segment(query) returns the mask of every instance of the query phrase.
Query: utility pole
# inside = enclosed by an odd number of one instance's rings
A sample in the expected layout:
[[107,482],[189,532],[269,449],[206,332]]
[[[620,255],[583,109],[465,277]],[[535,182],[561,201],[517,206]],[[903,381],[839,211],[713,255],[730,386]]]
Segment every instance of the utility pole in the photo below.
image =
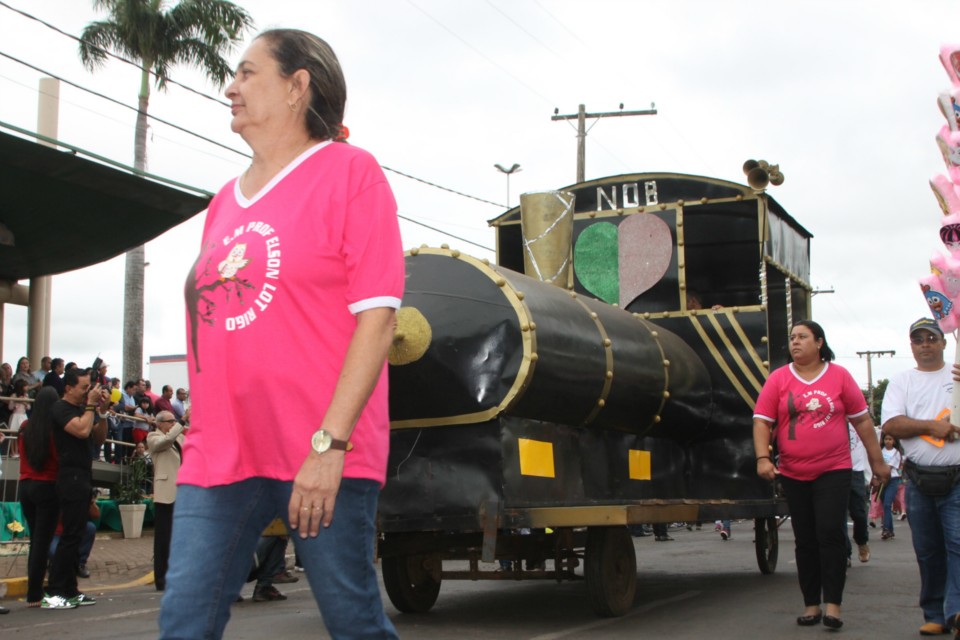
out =
[[895,350],[871,351],[857,351],[857,355],[861,357],[866,357],[867,366],[868,382],[869,408],[871,412],[873,411],[874,395],[874,388],[872,382],[872,375],[871,358],[875,356],[879,357],[884,355],[895,356]]
[[577,183],[585,182],[585,140],[587,132],[585,124],[587,118],[596,118],[632,116],[641,115],[656,115],[657,111],[653,102],[651,108],[647,110],[623,111],[623,106],[621,102],[620,111],[614,112],[586,113],[584,104],[579,105],[577,114],[565,115],[558,115],[559,109],[555,109],[551,120],[555,121],[576,119],[578,123],[577,130],[578,145],[577,152]]

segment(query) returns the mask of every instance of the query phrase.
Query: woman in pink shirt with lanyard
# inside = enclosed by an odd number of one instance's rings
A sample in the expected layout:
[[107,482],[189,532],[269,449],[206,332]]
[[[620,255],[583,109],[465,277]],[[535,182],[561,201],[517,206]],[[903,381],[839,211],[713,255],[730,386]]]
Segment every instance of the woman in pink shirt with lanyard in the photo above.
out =
[[[779,475],[789,508],[795,539],[795,552],[798,576],[805,606],[804,614],[797,618],[797,625],[811,626],[823,623],[829,630],[842,627],[841,607],[846,571],[846,540],[844,535],[852,469],[847,423],[851,422],[865,447],[875,478],[882,479],[889,475],[889,468],[884,463],[862,392],[848,372],[832,362],[834,357],[820,325],[812,321],[800,321],[793,326],[789,337],[790,363],[772,372],[761,390],[754,412],[754,437],[758,476],[771,481]],[[770,445],[772,440],[776,442],[779,454],[777,466],[772,460]],[[826,610],[821,610],[821,598]]]

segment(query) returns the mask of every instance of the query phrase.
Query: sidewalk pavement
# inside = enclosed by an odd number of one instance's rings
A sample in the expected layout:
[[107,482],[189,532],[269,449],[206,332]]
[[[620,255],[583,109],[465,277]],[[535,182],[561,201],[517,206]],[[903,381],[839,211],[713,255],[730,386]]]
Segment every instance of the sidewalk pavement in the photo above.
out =
[[[144,527],[142,538],[127,539],[119,532],[98,531],[91,554],[86,566],[91,575],[89,579],[77,578],[81,591],[99,592],[153,584],[153,529]],[[9,600],[25,598],[27,586],[27,559],[28,545],[24,544],[17,555],[12,554],[14,545],[4,545],[3,553],[0,557],[0,597]]]

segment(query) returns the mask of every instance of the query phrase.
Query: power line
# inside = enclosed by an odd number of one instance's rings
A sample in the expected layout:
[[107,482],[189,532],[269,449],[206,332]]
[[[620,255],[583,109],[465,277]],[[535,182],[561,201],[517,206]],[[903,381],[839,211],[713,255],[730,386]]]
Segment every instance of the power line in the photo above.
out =
[[440,233],[444,235],[491,252],[495,253],[495,250],[478,243],[431,226],[421,222],[417,221],[398,213],[398,218]]
[[[56,79],[68,85],[137,113],[139,108],[132,106],[54,74],[13,56],[0,51],[0,55],[40,73]],[[252,157],[249,153],[239,150],[197,133],[184,127],[147,113],[147,117],[152,121],[163,124],[181,132],[248,159]],[[467,194],[403,172],[381,164],[381,168],[401,176],[450,193],[502,208],[507,208],[505,205]],[[52,24],[14,7],[0,0],[1,6],[77,42],[85,42],[83,39],[59,28]],[[167,82],[180,87],[194,94],[224,106],[229,106],[229,103],[192,88],[168,77]],[[440,229],[407,218],[403,219],[489,251],[493,250]],[[142,70],[141,66],[108,50],[101,49],[106,55]],[[156,75],[147,70],[152,77]]]
[[408,174],[381,164],[383,169],[436,188],[453,193],[457,195],[502,208],[509,208],[508,206],[457,191]]
[[555,56],[562,61],[566,62],[565,58],[560,54],[553,50],[533,34],[525,28],[518,22],[512,18],[502,10],[491,2],[491,0],[486,0],[487,4],[529,37]]
[[[47,76],[54,78],[68,85],[107,101],[137,113],[137,108],[71,81],[4,52],[0,51],[1,56]],[[241,156],[247,159],[252,158],[251,154],[237,149],[207,137],[181,126],[148,113],[147,117],[152,120]],[[436,188],[468,198],[499,207],[506,208],[504,205],[464,193],[411,175],[384,165],[380,165],[383,169]]]
[[[56,79],[68,85],[135,112],[138,112],[137,108],[73,82],[44,69],[38,67],[4,52],[0,50],[0,56],[20,64],[40,73]],[[147,117],[152,120],[166,125],[172,128],[205,141],[228,151],[250,158],[250,154],[238,150],[168,121],[148,113]]]
[[[63,30],[43,20],[14,7],[0,0],[0,5],[9,10],[29,19],[37,22],[50,29],[75,41],[89,44],[81,38]],[[168,78],[166,82],[180,87],[199,96],[228,107],[229,103],[225,101]],[[134,67],[142,71],[143,67],[135,62],[131,61],[108,50],[98,47],[94,47],[107,55],[118,60]],[[157,75],[147,68],[146,72],[152,76]]]
[[533,2],[545,13],[552,19],[585,47],[589,48],[589,45],[585,42],[574,32],[569,28],[537,0]]
[[535,95],[544,101],[549,104],[556,104],[556,102],[548,98],[516,76],[506,68],[495,61],[454,31],[411,0],[407,0],[408,3],[419,11],[467,47],[514,80]]

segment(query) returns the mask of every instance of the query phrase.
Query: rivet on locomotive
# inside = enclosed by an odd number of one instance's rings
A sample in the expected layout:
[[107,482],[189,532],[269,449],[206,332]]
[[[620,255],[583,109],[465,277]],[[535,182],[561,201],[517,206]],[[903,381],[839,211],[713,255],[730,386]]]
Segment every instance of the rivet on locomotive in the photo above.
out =
[[[787,338],[792,321],[810,317],[809,251],[811,235],[765,192],[767,174],[775,185],[783,178],[775,166],[746,163],[750,186],[693,175],[643,173],[587,181],[553,192],[523,195],[520,205],[489,222],[496,230],[497,265],[445,248],[413,248],[406,256],[407,284],[390,361],[391,448],[387,482],[380,499],[381,554],[386,591],[396,607],[405,612],[427,611],[435,603],[442,579],[586,579],[590,603],[600,615],[621,615],[633,607],[637,565],[628,525],[751,518],[755,523],[757,559],[764,574],[776,569],[778,516],[786,511],[773,486],[757,478],[750,416],[767,373],[787,361]],[[500,572],[480,564],[502,559]]]

